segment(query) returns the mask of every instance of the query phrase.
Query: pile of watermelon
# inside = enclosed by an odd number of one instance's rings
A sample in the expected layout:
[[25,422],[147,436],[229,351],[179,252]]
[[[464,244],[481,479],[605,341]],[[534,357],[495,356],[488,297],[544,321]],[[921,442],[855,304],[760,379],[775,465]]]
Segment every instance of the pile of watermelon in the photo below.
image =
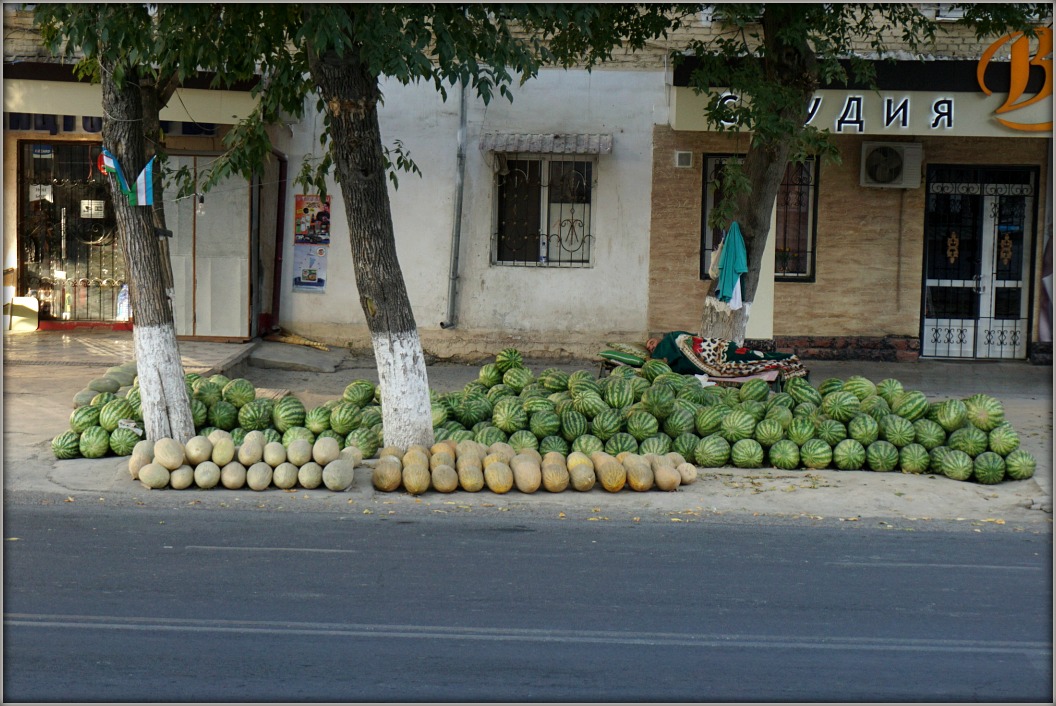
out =
[[[790,379],[778,393],[762,380],[751,380],[738,387],[702,386],[696,376],[676,374],[663,360],[649,360],[640,368],[621,366],[600,380],[592,370],[566,372],[553,367],[533,374],[516,348],[507,348],[478,370],[478,377],[456,392],[430,392],[435,441],[473,441],[485,447],[506,443],[516,455],[530,449],[544,456],[549,453],[666,455],[672,452],[701,467],[865,470],[940,474],[958,480],[989,484],[1032,477],[1037,460],[1023,448],[998,399],[985,395],[931,401],[920,391],[904,389],[900,381],[890,378],[875,383],[862,376],[825,379],[815,387],[802,378]],[[371,380],[351,381],[340,397],[310,410],[292,394],[277,400],[257,397],[255,386],[244,378],[186,375],[197,435],[208,437],[216,429],[227,431],[238,446],[249,431],[261,431],[266,443],[333,438],[343,447],[355,446],[369,459],[384,446],[379,388]],[[140,437],[127,421],[140,420],[139,392],[134,380],[125,397],[102,391],[71,414],[70,430],[53,439],[56,458],[129,456]]]

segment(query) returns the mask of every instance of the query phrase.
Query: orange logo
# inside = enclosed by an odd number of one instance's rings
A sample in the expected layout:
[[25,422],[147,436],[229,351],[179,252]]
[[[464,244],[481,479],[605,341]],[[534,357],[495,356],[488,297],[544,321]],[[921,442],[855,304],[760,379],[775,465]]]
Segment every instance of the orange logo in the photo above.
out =
[[[981,57],[977,67],[977,81],[982,91],[987,95],[991,95],[991,91],[985,84],[984,76],[985,70],[994,55],[1006,44],[1010,42],[1010,85],[1008,97],[1002,106],[995,110],[996,115],[1011,112],[1036,103],[1053,95],[1052,59],[1053,37],[1051,28],[1040,27],[1036,29],[1037,50],[1032,58],[1030,51],[1030,38],[1020,32],[1012,33],[1001,38],[992,44]],[[1043,88],[1031,98],[1022,99],[1027,86],[1031,66],[1040,66],[1044,71],[1045,78]],[[1031,124],[1015,122],[1000,118],[995,118],[998,122],[1012,129],[1027,131],[1049,131],[1053,129],[1053,122]]]

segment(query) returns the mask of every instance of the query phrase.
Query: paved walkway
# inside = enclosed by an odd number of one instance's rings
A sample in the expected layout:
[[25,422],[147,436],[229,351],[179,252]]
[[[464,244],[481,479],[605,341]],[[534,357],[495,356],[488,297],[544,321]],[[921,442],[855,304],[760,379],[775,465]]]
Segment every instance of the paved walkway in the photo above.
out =
[[[984,486],[934,477],[862,472],[780,472],[775,469],[713,469],[701,473],[701,481],[676,493],[607,494],[597,489],[586,494],[572,493],[498,496],[488,493],[411,497],[401,493],[380,494],[372,490],[368,475],[358,476],[347,503],[440,507],[457,503],[555,513],[606,507],[628,514],[648,512],[844,518],[889,517],[1040,523],[1051,528],[1052,468],[1052,367],[1019,362],[930,361],[898,363],[808,361],[812,382],[859,374],[876,381],[892,376],[934,398],[963,397],[982,391],[1003,401],[1007,415],[1039,463],[1035,479]],[[3,336],[5,490],[51,494],[84,493],[141,502],[168,502],[193,495],[204,503],[227,503],[231,498],[260,499],[251,491],[149,493],[130,480],[119,459],[55,461],[50,452],[50,439],[67,428],[73,395],[109,367],[134,359],[131,332],[12,332]],[[242,374],[262,388],[287,388],[314,401],[337,396],[350,380],[361,376],[377,380],[372,359],[353,359],[342,349],[325,352],[301,346],[267,342],[229,343],[180,341],[180,352],[187,372]],[[430,386],[439,391],[458,389],[477,376],[479,366],[437,362],[429,365]],[[591,361],[568,361],[559,365],[565,369],[596,368]],[[333,507],[334,494],[309,490],[304,496],[325,499]],[[555,364],[549,361],[528,361],[534,371]],[[280,496],[266,493],[262,507]]]

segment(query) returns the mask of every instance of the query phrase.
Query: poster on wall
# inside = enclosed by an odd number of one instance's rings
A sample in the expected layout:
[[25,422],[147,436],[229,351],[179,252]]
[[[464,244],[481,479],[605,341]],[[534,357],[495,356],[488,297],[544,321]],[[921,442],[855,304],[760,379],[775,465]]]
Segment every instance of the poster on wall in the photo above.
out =
[[325,203],[319,195],[296,194],[295,198],[294,241],[294,267],[293,290],[305,292],[322,292],[325,288],[327,273],[327,259],[330,242],[330,209],[331,197],[327,195]]

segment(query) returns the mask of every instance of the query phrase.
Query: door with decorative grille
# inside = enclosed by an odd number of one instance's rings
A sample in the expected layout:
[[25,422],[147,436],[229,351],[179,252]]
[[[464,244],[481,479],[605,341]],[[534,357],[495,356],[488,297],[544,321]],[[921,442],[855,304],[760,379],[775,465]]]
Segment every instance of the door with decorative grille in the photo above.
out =
[[1030,264],[1035,216],[1036,170],[1021,168],[977,168],[935,165],[928,168],[928,189],[925,219],[925,248],[921,355],[929,357],[994,359],[1025,359],[1029,334]]

